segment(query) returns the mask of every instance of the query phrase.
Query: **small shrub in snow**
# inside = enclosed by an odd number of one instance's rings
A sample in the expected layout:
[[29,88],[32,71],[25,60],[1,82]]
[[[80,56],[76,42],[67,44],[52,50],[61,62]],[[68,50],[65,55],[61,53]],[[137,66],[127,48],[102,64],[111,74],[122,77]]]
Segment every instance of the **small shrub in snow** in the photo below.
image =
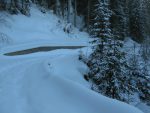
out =
[[66,24],[63,30],[64,30],[64,32],[69,34],[72,33],[73,29],[73,27],[71,23],[67,23],[69,24]]

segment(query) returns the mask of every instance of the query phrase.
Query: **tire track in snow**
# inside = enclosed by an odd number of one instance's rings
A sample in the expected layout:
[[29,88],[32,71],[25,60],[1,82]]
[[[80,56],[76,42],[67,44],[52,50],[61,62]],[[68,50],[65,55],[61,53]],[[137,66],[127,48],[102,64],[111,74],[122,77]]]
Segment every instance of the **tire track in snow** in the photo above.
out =
[[[60,61],[64,60],[65,61],[63,57],[62,59],[55,54],[47,56],[42,55],[34,59],[32,55],[31,54],[31,58],[27,56],[19,57],[14,57],[17,58],[21,58],[28,61],[23,61],[15,65],[16,60],[11,64],[15,64],[13,66],[9,66],[9,62],[8,65],[9,70],[5,69],[2,70],[0,74],[5,74],[6,78],[4,76],[2,84],[1,82],[0,85],[2,89],[2,90],[0,94],[0,113],[55,113],[107,113],[141,113],[141,112],[134,108],[126,104],[101,96],[98,94],[85,87],[81,87],[83,86],[79,84],[76,84],[75,80],[74,82],[69,80],[63,76],[58,76],[52,75],[51,71],[49,71],[44,67],[48,65],[47,59],[54,60],[54,61],[59,59],[52,59],[56,57],[60,58]],[[66,62],[62,62],[63,66]],[[60,71],[61,74],[61,70],[56,70]],[[57,108],[60,107],[60,109]],[[7,63],[7,58],[6,61]]]
[[1,79],[0,85],[1,89],[0,98],[0,109],[1,107],[0,112],[3,113],[12,113],[10,112],[15,111],[17,113],[23,113],[23,108],[22,104],[23,102],[23,98],[24,97],[20,96],[20,90],[22,85],[21,82],[24,75],[24,73],[26,70],[26,68],[19,68],[22,67],[25,65],[28,65],[30,61],[26,62],[25,62],[18,64],[14,65],[8,68],[8,71],[7,69],[2,71],[1,72],[0,74],[4,73],[3,77]]
[[[33,64],[34,64],[40,61],[39,58],[35,58],[37,59],[30,59],[26,61],[22,61],[22,62],[15,64],[6,67],[0,71],[0,113],[12,113],[12,111],[16,113],[27,113],[26,110],[27,110],[26,101],[26,94],[25,96],[22,92],[24,89],[23,82],[27,75],[27,71],[32,69]],[[34,66],[36,66],[35,64]],[[28,82],[27,80],[26,82]],[[28,87],[30,87],[29,85]],[[43,60],[42,61],[43,63]],[[26,67],[27,66],[29,67]]]

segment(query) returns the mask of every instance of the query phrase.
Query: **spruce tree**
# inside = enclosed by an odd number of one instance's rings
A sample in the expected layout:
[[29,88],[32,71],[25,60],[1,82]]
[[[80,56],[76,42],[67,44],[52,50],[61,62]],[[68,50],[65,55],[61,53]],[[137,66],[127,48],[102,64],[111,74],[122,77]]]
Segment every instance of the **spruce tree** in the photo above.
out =
[[97,37],[95,41],[94,42],[94,51],[91,55],[88,62],[89,70],[88,76],[93,85],[92,84],[92,89],[109,97],[120,100],[124,101],[128,101],[127,95],[132,93],[131,87],[129,82],[128,82],[130,78],[129,77],[126,73],[128,73],[128,66],[126,62],[125,55],[125,53],[121,51],[122,43],[121,41],[120,41],[111,34],[110,23],[111,11],[109,8],[109,1],[107,0],[98,0],[95,11],[95,22],[93,25],[93,32],[92,32],[94,37]]
[[138,94],[139,97],[138,98],[142,100],[140,101],[147,102],[145,103],[150,104],[149,101],[150,103],[150,76],[148,70],[149,72],[148,67],[148,62],[146,58],[144,61],[140,61],[140,58],[144,59],[140,56],[140,54],[138,55],[135,53],[136,47],[134,44],[134,48],[133,52],[134,51],[131,57],[129,62],[130,72],[128,75],[130,78],[130,84],[133,88],[134,86],[134,90],[133,92],[137,94]]
[[149,70],[148,63],[149,62],[144,62],[143,66],[144,65],[142,68],[142,72],[141,76],[138,77],[137,87],[138,87],[139,94],[139,98],[144,102],[149,105],[150,105],[150,77],[149,72],[148,68]]

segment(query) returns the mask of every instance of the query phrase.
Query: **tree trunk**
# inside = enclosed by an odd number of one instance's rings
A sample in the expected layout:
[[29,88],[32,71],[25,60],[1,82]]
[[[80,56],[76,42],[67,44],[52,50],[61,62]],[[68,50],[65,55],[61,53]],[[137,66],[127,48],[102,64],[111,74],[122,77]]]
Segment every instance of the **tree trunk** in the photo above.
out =
[[88,0],[88,7],[87,20],[87,30],[89,34],[90,30],[89,32],[90,21],[90,13],[91,7],[90,9],[91,0]]
[[74,0],[74,25],[76,28],[77,25],[77,21],[76,23],[77,19],[77,0]]
[[56,15],[60,17],[61,15],[61,8],[60,10],[61,3],[60,5],[60,0],[56,0]]
[[72,3],[71,5],[72,0],[68,0],[68,2],[67,7],[68,5],[67,11],[68,15],[67,13],[67,22],[70,23],[71,23],[71,19],[70,21],[71,17],[71,7]]

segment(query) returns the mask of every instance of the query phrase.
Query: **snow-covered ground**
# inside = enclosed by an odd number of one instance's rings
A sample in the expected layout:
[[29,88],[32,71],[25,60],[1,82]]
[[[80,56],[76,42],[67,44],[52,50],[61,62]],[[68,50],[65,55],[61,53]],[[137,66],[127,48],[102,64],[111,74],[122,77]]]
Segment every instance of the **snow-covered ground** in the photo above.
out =
[[[0,39],[5,42],[10,42],[7,44],[3,44],[3,42],[0,43],[1,50],[0,51],[0,113],[143,113],[135,108],[119,101],[107,98],[91,90],[89,84],[85,81],[83,76],[87,69],[86,65],[78,60],[79,50],[57,50],[49,52],[42,52],[31,54],[26,55],[9,57],[3,55],[3,53],[33,48],[41,46],[87,46],[89,41],[88,34],[80,32],[75,28],[70,35],[62,31],[66,24],[62,22],[58,23],[59,19],[54,15],[50,11],[44,14],[39,11],[37,7],[32,6],[31,11],[31,16],[27,17],[19,14],[17,15],[12,15],[1,13],[0,14],[7,15],[6,20],[8,26],[1,25],[0,31],[3,35],[5,39]],[[86,52],[87,48],[82,51]]]
[[78,60],[79,50],[57,50],[55,51],[38,53],[27,55],[17,56],[13,57],[9,57],[1,55],[0,58],[0,112],[3,113],[142,113],[137,109],[124,103],[111,99],[105,97],[100,95],[95,92],[90,90],[88,83],[84,80],[83,75],[86,72],[87,68],[83,63]]
[[[4,13],[0,13],[0,17],[1,15],[5,21],[3,22],[3,26],[1,23],[0,33],[3,33],[7,39],[8,40],[10,40],[6,50],[7,50],[10,48],[26,49],[28,48],[42,46],[61,46],[65,45],[72,46],[76,46],[80,45],[84,46],[88,45],[89,40],[89,36],[88,34],[84,32],[80,32],[78,29],[74,28],[70,34],[64,32],[63,27],[64,29],[67,25],[66,23],[62,21],[51,12],[49,11],[45,12],[47,13],[42,13],[37,7],[33,5],[31,8],[31,16],[29,17],[19,14],[17,15],[12,15],[14,16]],[[2,46],[3,45],[1,40],[0,47],[1,45],[1,49],[6,47]]]

